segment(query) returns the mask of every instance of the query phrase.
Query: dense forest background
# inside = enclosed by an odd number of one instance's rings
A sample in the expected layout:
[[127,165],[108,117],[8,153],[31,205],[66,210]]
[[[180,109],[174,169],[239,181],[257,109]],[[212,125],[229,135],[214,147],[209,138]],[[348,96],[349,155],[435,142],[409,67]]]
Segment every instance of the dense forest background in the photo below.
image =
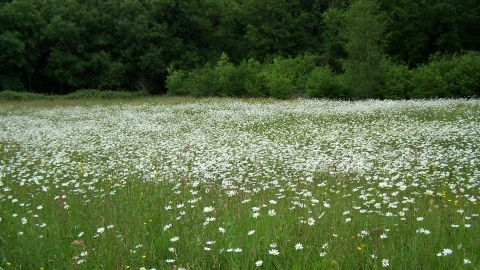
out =
[[206,96],[263,97],[288,98],[298,96],[321,98],[419,98],[479,96],[480,89],[480,0],[233,0],[18,0],[10,1],[0,0],[0,90],[23,91],[39,93],[66,94],[82,89],[144,91],[154,94]]

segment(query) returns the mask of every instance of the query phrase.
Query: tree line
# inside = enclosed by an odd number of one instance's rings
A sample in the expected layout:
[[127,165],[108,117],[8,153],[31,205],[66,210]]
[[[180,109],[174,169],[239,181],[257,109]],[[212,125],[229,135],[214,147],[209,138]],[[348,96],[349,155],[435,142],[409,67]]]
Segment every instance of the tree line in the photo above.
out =
[[476,96],[480,94],[480,1],[474,0],[202,0],[0,0],[0,90],[25,91],[37,93],[68,94],[80,89],[144,91],[154,94],[289,98],[296,95],[323,98],[416,98]]

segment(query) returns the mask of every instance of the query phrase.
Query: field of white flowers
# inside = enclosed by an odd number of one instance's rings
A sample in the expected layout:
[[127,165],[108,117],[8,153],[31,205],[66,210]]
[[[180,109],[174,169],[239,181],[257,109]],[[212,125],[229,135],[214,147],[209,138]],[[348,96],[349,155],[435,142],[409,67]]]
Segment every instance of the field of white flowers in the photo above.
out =
[[480,208],[480,100],[390,101],[363,101],[355,102],[308,100],[280,101],[248,101],[224,99],[206,99],[176,104],[150,103],[125,103],[82,106],[28,106],[24,104],[0,104],[0,269],[372,269],[386,267],[397,269],[477,269],[480,265]]

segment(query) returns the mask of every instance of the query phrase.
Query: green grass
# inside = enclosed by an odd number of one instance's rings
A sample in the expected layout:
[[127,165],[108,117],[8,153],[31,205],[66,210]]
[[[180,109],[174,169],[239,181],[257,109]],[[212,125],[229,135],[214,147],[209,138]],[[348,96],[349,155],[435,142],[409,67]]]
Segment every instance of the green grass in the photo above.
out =
[[23,92],[16,92],[7,90],[0,92],[0,101],[44,101],[67,100],[77,100],[82,99],[93,100],[107,100],[130,99],[136,99],[148,97],[152,96],[145,92],[112,91],[107,90],[103,91],[92,89],[86,89],[84,90],[79,90],[75,92],[65,95],[58,95],[46,94]]
[[[396,102],[391,109],[384,103],[356,103],[299,101],[283,102],[257,102],[215,99],[203,100],[160,99],[152,101],[66,106],[26,106],[18,104],[1,110],[0,157],[0,266],[4,269],[149,269],[255,269],[255,262],[262,261],[261,269],[380,269],[385,258],[392,269],[477,269],[480,264],[479,247],[479,168],[477,141],[479,129],[478,101]],[[313,170],[303,168],[325,153],[333,160],[327,167],[318,166]],[[371,154],[373,162],[355,165],[356,159]],[[63,130],[67,125],[72,133],[65,137],[54,129]],[[389,135],[390,141],[382,139],[383,134]],[[278,249],[278,256],[268,253]],[[344,105],[346,110],[333,111]],[[361,153],[358,157],[349,151]]]

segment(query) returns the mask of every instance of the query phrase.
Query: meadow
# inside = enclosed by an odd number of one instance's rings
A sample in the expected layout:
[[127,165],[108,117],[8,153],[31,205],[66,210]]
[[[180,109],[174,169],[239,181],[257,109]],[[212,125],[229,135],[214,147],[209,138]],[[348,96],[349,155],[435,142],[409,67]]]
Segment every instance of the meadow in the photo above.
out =
[[0,269],[323,269],[480,269],[480,100],[357,101],[297,100],[284,101],[225,99],[154,100],[93,102],[13,102],[0,104]]

